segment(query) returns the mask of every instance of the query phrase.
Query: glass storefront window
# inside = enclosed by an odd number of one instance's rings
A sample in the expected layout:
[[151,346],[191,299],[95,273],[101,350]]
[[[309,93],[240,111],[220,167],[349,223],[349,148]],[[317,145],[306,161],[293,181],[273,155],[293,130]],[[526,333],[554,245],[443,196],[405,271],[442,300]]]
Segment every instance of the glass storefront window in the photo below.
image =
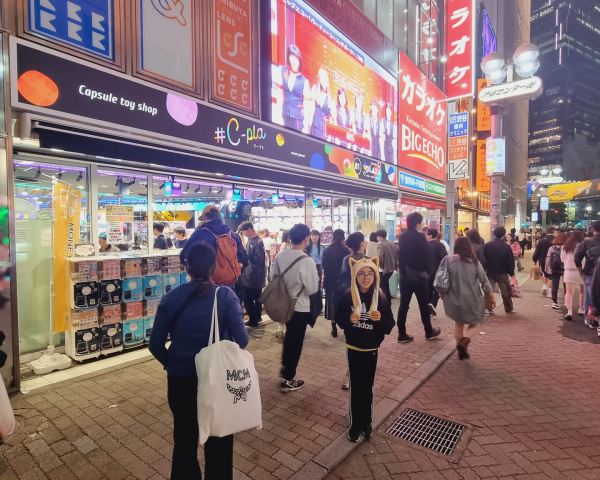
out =
[[72,222],[78,230],[69,232],[75,243],[90,243],[90,223],[88,204],[89,177],[87,168],[71,164],[60,164],[30,161],[16,158],[14,162],[15,196],[15,222],[16,252],[19,321],[20,353],[24,354],[40,350],[48,346],[50,327],[54,317],[51,297],[54,287],[58,295],[59,285],[53,286],[56,265],[53,260],[55,247],[60,238],[62,227],[57,221],[56,215],[73,215]]
[[103,255],[129,251],[143,253],[147,253],[149,237],[147,218],[148,214],[148,176],[140,173],[101,167],[97,171],[98,205],[98,230],[99,238],[93,242],[100,244],[100,254]]
[[348,211],[349,199],[344,199],[334,198],[333,203],[333,221],[332,226],[333,230],[342,229],[347,234],[352,233],[349,230],[349,218]]

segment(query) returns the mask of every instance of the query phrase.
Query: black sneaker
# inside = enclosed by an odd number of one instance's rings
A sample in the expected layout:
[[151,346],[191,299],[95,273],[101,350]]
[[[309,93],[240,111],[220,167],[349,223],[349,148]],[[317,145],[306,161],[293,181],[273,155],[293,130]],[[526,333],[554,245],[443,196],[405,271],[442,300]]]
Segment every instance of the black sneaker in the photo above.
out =
[[298,380],[294,379],[289,381],[287,380],[282,380],[280,388],[281,392],[289,392],[297,390],[303,388],[305,383],[303,380]]
[[414,337],[407,334],[399,334],[398,337],[397,342],[400,343],[408,343],[413,341],[414,339]]
[[258,323],[254,323],[248,320],[249,321],[244,322],[245,326],[251,328],[256,328],[260,325]]
[[432,331],[428,334],[425,335],[426,339],[430,340],[436,337],[441,334],[441,329],[439,328],[432,328]]
[[369,439],[372,435],[373,433],[373,429],[371,424],[368,425],[362,429],[361,433],[362,433],[365,439]]
[[355,443],[359,441],[360,437],[360,431],[351,427],[348,432],[347,438],[352,442]]
[[570,314],[566,314],[564,317],[564,319],[568,321],[572,321],[572,315]]
[[429,303],[428,306],[429,312],[431,317],[432,316],[437,316],[436,308],[435,308],[433,304]]

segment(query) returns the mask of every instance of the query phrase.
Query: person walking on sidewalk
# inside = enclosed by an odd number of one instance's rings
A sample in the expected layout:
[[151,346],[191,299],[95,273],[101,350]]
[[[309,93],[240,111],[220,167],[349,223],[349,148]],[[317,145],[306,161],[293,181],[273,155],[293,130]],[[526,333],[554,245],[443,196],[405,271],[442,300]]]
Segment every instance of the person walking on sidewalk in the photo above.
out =
[[306,249],[306,254],[310,256],[314,261],[316,265],[317,272],[319,280],[319,289],[321,289],[323,272],[322,265],[322,257],[325,247],[321,243],[321,233],[317,230],[312,230],[310,233],[310,239],[308,247]]
[[337,327],[335,321],[335,292],[338,278],[341,272],[343,260],[350,252],[346,246],[344,241],[345,237],[344,231],[340,229],[335,229],[332,235],[332,243],[323,251],[322,263],[324,275],[323,283],[325,291],[325,318],[331,322],[331,334],[334,338],[337,337]]
[[485,241],[484,243],[478,231],[474,229],[470,229],[466,236],[470,241],[473,249],[478,260],[481,264],[484,270],[486,270],[486,263],[484,251],[484,247]]
[[335,315],[336,323],[345,331],[348,365],[350,380],[350,427],[347,438],[353,442],[357,442],[362,434],[366,439],[372,436],[373,389],[378,357],[378,350],[385,336],[391,333],[395,323],[389,303],[379,288],[379,259],[375,257],[371,259],[365,257],[357,261],[351,258],[349,261],[351,266],[351,286],[340,298]]
[[[171,474],[171,479],[202,479],[197,453],[199,437],[197,402],[198,380],[195,363],[196,354],[208,344],[212,321],[213,304],[217,301],[218,320],[221,339],[232,340],[242,348],[246,348],[249,338],[244,325],[240,303],[231,288],[217,288],[210,278],[216,267],[216,251],[209,245],[200,241],[187,250],[186,267],[192,281],[168,292],[162,299],[158,308],[149,343],[149,350],[164,367],[167,372],[167,391],[168,403],[174,418],[173,435],[174,441]],[[209,437],[204,445],[205,478],[233,479],[233,434],[223,437]],[[165,344],[170,333],[171,346],[167,349]]]
[[539,240],[533,255],[532,259],[535,264],[539,262],[542,275],[542,295],[548,295],[548,290],[552,286],[548,284],[550,275],[545,272],[545,266],[547,253],[555,238],[554,234],[555,230],[553,226],[549,226],[546,230],[546,235]]
[[445,247],[437,240],[438,232],[436,229],[430,228],[427,233],[429,260],[429,264],[430,268],[429,273],[429,290],[430,298],[428,307],[429,309],[430,315],[434,316],[438,315],[436,310],[439,299],[439,294],[433,285],[437,270],[441,262],[447,255]]
[[504,227],[500,226],[495,228],[493,232],[494,238],[483,247],[487,265],[487,276],[493,289],[497,283],[503,299],[504,309],[506,313],[512,313],[514,309],[511,294],[511,290],[509,276],[512,280],[515,275],[515,264],[512,249],[503,239],[506,235],[506,231]]
[[305,224],[296,224],[289,231],[290,248],[280,251],[273,262],[270,279],[272,280],[274,272],[284,272],[296,260],[300,257],[304,257],[296,263],[284,277],[285,284],[291,297],[297,299],[294,312],[291,318],[286,324],[286,332],[284,338],[281,375],[282,375],[281,392],[287,392],[297,390],[303,387],[305,382],[295,378],[297,367],[301,356],[307,325],[313,327],[316,320],[310,312],[310,296],[319,290],[319,281],[314,261],[303,252],[309,244],[310,236],[310,229]]
[[574,255],[578,245],[584,240],[583,235],[580,231],[575,231],[570,234],[561,251],[561,259],[564,265],[564,276],[563,280],[566,286],[565,301],[565,305],[567,309],[567,313],[564,317],[565,320],[571,321],[573,317],[573,300],[575,289],[579,290],[578,314],[582,317],[585,313],[584,306],[584,281],[581,277],[574,262]]
[[[598,321],[590,318],[590,310],[592,306],[592,290],[591,286],[594,269],[600,256],[600,220],[596,220],[592,225],[594,235],[591,239],[587,239],[579,244],[574,256],[574,262],[578,270],[581,277],[585,283],[585,302],[584,306],[585,312],[585,322],[590,328],[594,328],[598,327]],[[585,258],[585,265],[582,263]]]
[[369,239],[366,246],[365,252],[366,256],[370,258],[375,256],[377,255],[378,247],[379,246],[376,232],[373,232],[369,234]]
[[249,318],[245,325],[253,328],[257,328],[262,319],[262,305],[259,300],[265,283],[265,250],[263,242],[254,228],[252,222],[245,222],[240,225],[239,232],[248,239],[246,243],[246,249],[248,261],[248,266],[242,271],[243,293],[244,305]]
[[386,230],[382,229],[376,232],[376,238],[378,242],[377,249],[377,256],[379,257],[380,273],[380,287],[390,306],[392,297],[389,283],[390,279],[397,267],[398,249],[397,245],[387,239],[387,234]]
[[448,289],[445,291],[435,282],[444,304],[445,313],[455,322],[454,336],[457,344],[458,356],[460,360],[469,358],[467,347],[477,330],[479,325],[485,321],[485,308],[492,310],[496,306],[492,288],[483,268],[476,255],[468,238],[461,237],[455,240],[454,249],[454,255],[450,255],[444,258],[440,264],[439,271],[445,271],[448,279]]
[[553,242],[553,244],[547,252],[545,271],[549,274],[552,282],[551,295],[553,303],[552,308],[556,310],[561,308],[558,302],[558,291],[560,283],[560,279],[564,273],[564,264],[561,258],[562,247],[567,239],[567,234],[560,231]]
[[520,243],[516,239],[516,237],[511,234],[507,235],[507,242],[511,248],[513,254],[514,260],[519,271],[525,270],[522,266],[520,260],[521,251],[521,247]]
[[429,308],[430,293],[429,288],[429,252],[426,237],[421,232],[423,217],[417,211],[407,215],[407,230],[399,237],[399,252],[398,256],[400,273],[400,304],[398,312],[398,343],[412,342],[414,337],[406,333],[406,320],[413,293],[417,298],[421,319],[425,332],[426,339],[432,339],[441,333],[441,329],[432,327],[431,322]]

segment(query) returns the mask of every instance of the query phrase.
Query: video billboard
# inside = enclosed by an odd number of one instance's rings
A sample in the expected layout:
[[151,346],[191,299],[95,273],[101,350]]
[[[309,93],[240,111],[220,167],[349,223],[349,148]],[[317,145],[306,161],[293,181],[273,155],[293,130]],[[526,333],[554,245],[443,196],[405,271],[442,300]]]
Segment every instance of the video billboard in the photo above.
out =
[[309,5],[299,0],[271,0],[270,23],[271,51],[271,121],[349,149],[396,165],[397,151],[397,80],[335,28]]

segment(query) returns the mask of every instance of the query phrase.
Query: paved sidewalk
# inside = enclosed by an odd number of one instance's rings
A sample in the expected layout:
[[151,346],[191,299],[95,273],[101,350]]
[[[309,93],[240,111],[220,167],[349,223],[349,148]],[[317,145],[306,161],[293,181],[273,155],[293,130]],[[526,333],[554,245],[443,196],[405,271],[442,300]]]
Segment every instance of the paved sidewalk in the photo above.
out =
[[[598,367],[599,346],[562,337],[561,330],[563,325],[562,312],[552,311],[550,299],[540,296],[541,282],[530,282],[522,286],[524,299],[515,301],[516,315],[495,314],[487,321],[470,346],[471,360],[460,362],[455,354],[406,402],[384,423],[369,442],[364,442],[327,476],[328,480],[351,479],[462,479],[495,478],[585,479],[600,478],[600,403],[598,397],[600,378]],[[467,425],[466,441],[459,442],[457,456],[451,459],[386,434],[385,430],[406,408],[411,408]],[[592,339],[597,333],[589,328],[589,334]],[[583,322],[580,316],[574,321]]]
[[[151,360],[83,380],[76,380],[18,395],[11,400],[22,427],[0,447],[0,474],[2,479],[127,479],[169,478],[172,444],[172,418],[166,401],[166,375],[157,361]],[[321,479],[355,448],[345,437],[348,426],[348,392],[340,387],[346,368],[344,334],[335,339],[330,336],[330,324],[321,318],[314,329],[308,331],[297,376],[307,382],[303,390],[286,394],[279,392],[279,372],[282,340],[275,337],[273,324],[252,331],[249,349],[254,355],[256,367],[260,375],[263,407],[263,429],[236,434],[234,465],[236,478],[271,479],[298,478]],[[409,313],[408,331],[415,336],[414,344],[396,344],[396,329],[385,341],[381,349],[375,389],[375,414],[379,423],[404,401],[453,352],[450,324],[441,316],[433,323],[443,325],[443,334],[435,340],[426,342],[415,302]]]

